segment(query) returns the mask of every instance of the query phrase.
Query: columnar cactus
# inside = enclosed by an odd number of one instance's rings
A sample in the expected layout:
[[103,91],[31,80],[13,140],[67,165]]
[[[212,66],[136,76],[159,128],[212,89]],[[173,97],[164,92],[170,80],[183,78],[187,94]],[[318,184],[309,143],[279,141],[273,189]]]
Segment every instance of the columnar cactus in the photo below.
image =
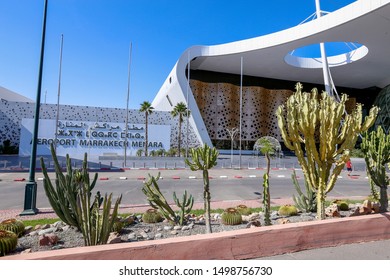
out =
[[[317,193],[317,213],[318,219],[325,219],[325,206],[324,204],[326,196],[333,188],[337,179],[349,157],[349,152],[355,145],[358,135],[371,127],[375,120],[379,109],[376,107],[371,108],[370,113],[362,124],[362,105],[358,103],[354,110],[349,114],[345,114],[345,104],[347,100],[347,95],[343,94],[339,102],[325,92],[322,93],[320,99],[315,88],[309,93],[302,92],[302,86],[299,82],[296,86],[296,92],[288,98],[286,105],[279,106],[276,113],[278,119],[278,123],[284,143],[290,150],[294,151],[302,168],[305,177],[309,184]],[[319,142],[316,142],[316,136],[319,136]]]
[[386,212],[388,207],[388,200],[387,189],[390,183],[389,177],[386,173],[386,164],[390,164],[390,134],[388,135],[385,134],[381,126],[378,126],[376,131],[372,131],[371,133],[365,133],[362,140],[361,149],[363,151],[369,177],[372,183],[373,183],[380,188],[380,192],[379,199],[381,205],[380,208],[380,212]]
[[264,219],[265,225],[268,226],[272,224],[271,222],[270,215],[271,210],[270,207],[270,203],[269,184],[269,176],[266,172],[263,176],[263,203]]
[[217,165],[218,151],[214,148],[210,148],[206,143],[203,147],[195,148],[190,148],[190,154],[192,158],[192,162],[187,159],[185,161],[186,163],[192,171],[203,170],[203,180],[204,190],[203,194],[204,200],[205,219],[206,225],[206,233],[210,233],[212,232],[210,220],[211,220],[210,213],[210,199],[211,199],[209,183],[209,175],[208,170]]
[[194,200],[193,196],[190,194],[188,197],[187,192],[188,191],[185,191],[182,197],[182,198],[181,202],[177,197],[175,191],[173,194],[173,198],[175,203],[179,208],[179,212],[178,217],[177,215],[179,225],[183,225],[185,222],[185,215],[190,213],[191,210],[193,206]]

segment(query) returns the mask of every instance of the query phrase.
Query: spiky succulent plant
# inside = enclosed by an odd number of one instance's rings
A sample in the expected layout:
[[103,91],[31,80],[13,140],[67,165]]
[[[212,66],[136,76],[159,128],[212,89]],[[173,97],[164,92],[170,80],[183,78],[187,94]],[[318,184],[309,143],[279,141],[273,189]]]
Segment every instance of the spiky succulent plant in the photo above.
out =
[[155,209],[148,209],[142,216],[142,221],[146,223],[157,223],[162,221],[162,217],[159,212]]
[[242,215],[234,208],[228,208],[226,209],[225,209],[221,216],[221,220],[224,225],[237,225],[242,223]]
[[243,204],[236,206],[236,210],[242,215],[248,215],[252,214],[252,210],[245,205],[241,205]]
[[18,239],[17,235],[14,232],[5,230],[0,230],[0,256],[3,256],[16,249]]
[[8,219],[1,222],[0,225],[0,230],[5,230],[14,232],[18,237],[19,237],[23,234],[25,227],[24,223],[20,220],[19,220],[12,218],[13,219]]
[[332,203],[337,204],[338,207],[340,211],[347,211],[349,210],[349,206],[347,202],[343,200],[335,200],[333,201],[332,202]]
[[279,209],[278,214],[281,216],[294,216],[298,214],[298,212],[297,208],[293,205],[282,205]]

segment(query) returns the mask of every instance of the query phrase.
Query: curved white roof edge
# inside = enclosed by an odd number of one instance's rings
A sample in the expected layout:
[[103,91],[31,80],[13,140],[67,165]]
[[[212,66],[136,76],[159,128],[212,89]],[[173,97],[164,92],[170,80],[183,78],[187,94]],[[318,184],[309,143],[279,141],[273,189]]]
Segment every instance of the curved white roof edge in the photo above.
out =
[[8,101],[23,102],[27,102],[31,103],[35,102],[33,100],[26,97],[10,90],[1,86],[0,87],[0,100],[2,99]]
[[273,78],[278,79],[311,83],[322,83],[322,70],[300,68],[294,67],[286,63],[285,58],[292,51],[300,47],[322,42],[356,42],[364,46],[354,63],[341,62],[338,56],[337,63],[343,66],[332,67],[332,75],[337,86],[357,88],[384,87],[390,83],[390,57],[387,50],[390,45],[390,0],[359,0],[313,21],[274,33],[254,38],[223,44],[211,46],[193,46],[186,50],[179,59],[153,101],[152,106],[159,110],[171,111],[178,102],[184,102],[188,99],[188,107],[191,111],[190,122],[201,144],[212,144],[188,83],[186,76],[186,69],[189,61],[192,70],[202,70],[226,73],[240,74],[240,61],[242,56],[244,63],[244,75]]

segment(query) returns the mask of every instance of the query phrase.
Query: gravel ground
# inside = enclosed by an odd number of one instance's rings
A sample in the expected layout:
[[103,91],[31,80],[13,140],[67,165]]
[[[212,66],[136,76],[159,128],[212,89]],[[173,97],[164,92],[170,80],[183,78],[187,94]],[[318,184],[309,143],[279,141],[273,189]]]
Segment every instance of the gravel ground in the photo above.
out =
[[[192,235],[205,234],[206,230],[205,222],[201,221],[193,220],[188,223],[189,229],[182,230],[182,228],[174,229],[169,223],[165,222],[150,224],[135,221],[137,222],[124,228],[120,231],[119,236],[122,242],[141,242],[145,240],[172,238]],[[64,248],[68,248],[84,246],[82,234],[74,228],[64,225],[58,226],[59,230],[54,233],[59,237],[59,241],[56,245],[50,246],[39,246],[39,235],[25,235],[19,238],[16,250],[8,255],[24,253],[24,251],[29,252],[33,252],[51,250],[56,250]],[[315,214],[301,214],[297,216],[286,217],[282,217],[277,214],[277,212],[272,212],[272,224],[279,224],[287,221],[292,223],[295,222],[308,221],[315,220]],[[249,222],[244,222],[239,225],[230,226],[222,224],[218,213],[216,218],[212,217],[212,233],[243,229],[251,226]],[[264,220],[263,213],[259,213],[260,217],[255,220],[260,221],[260,225],[264,225]]]
[[[169,223],[165,222],[150,224],[141,222],[140,217],[134,217],[135,221],[134,223],[123,228],[117,236],[117,242],[141,242],[145,240],[172,238],[192,235],[205,234],[206,229],[204,221],[201,217],[191,217],[185,229],[181,228],[174,228]],[[40,246],[38,231],[42,229],[35,230],[35,234],[26,234],[18,239],[18,244],[16,250],[9,255],[29,252],[33,252],[51,250],[56,250],[64,248],[80,247],[84,245],[82,234],[74,228],[68,226],[60,222],[56,222],[60,224],[56,226],[57,230],[55,232],[59,239],[57,245],[47,246]],[[229,226],[222,224],[220,214],[212,214],[212,233],[225,231],[229,231],[242,229],[250,227],[253,221],[259,223],[264,227],[264,216],[262,212],[255,213],[248,217],[239,225]],[[282,217],[275,210],[271,215],[271,220],[272,224],[277,224],[292,223],[316,220],[316,213],[300,213],[296,216]],[[350,206],[350,211],[339,211],[341,218],[350,216],[355,210],[358,205]]]

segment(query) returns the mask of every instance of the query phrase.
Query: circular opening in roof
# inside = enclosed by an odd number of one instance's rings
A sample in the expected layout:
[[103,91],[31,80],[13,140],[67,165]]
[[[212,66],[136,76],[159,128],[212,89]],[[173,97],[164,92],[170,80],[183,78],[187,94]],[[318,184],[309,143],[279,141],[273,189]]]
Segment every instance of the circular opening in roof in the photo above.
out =
[[[368,54],[368,48],[362,44],[350,42],[328,42],[324,43],[329,67],[335,67],[340,66],[354,62],[360,60]],[[295,67],[304,68],[322,68],[322,62],[320,50],[320,44],[313,44],[296,49],[287,54],[284,58],[286,63]]]

